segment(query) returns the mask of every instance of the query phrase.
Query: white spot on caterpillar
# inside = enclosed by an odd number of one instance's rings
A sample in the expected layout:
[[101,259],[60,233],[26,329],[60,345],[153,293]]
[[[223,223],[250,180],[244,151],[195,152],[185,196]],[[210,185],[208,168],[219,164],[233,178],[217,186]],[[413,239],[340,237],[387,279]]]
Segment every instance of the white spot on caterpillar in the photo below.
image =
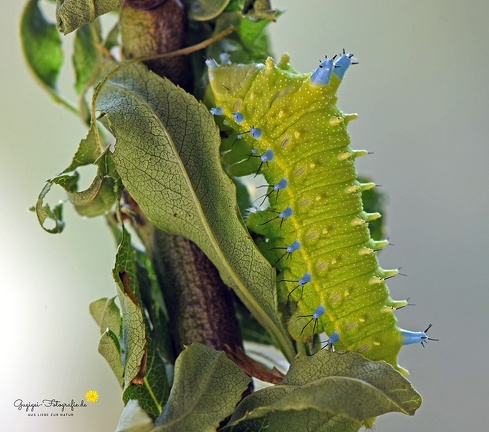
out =
[[343,294],[344,297],[348,297],[350,295],[350,291],[347,289],[346,289]]
[[282,118],[286,116],[287,115],[285,111],[284,110],[280,110],[278,114],[278,118]]
[[351,221],[351,225],[354,226],[360,226],[365,224],[365,220],[360,218],[355,218]]
[[359,318],[359,322],[362,323],[366,322],[365,321],[365,318]]
[[310,169],[311,168],[312,169],[316,167],[316,163],[312,162],[309,164]]
[[252,92],[250,92],[248,96],[249,100],[253,100],[258,99],[260,95],[256,94],[258,93],[254,91]]
[[323,197],[320,195],[316,195],[315,200],[316,202],[320,202],[318,201],[322,200]]
[[373,249],[365,247],[361,247],[359,251],[359,255],[363,256],[364,255],[369,255],[369,254],[373,253]]
[[345,152],[338,154],[337,158],[341,161],[349,159],[352,155],[352,153],[348,152]]
[[322,229],[322,235],[327,235],[329,231],[328,228],[329,227],[326,227]]
[[359,186],[357,185],[350,185],[344,189],[345,193],[349,194],[352,193],[357,192],[359,190]]
[[378,347],[379,345],[380,347],[380,342],[376,341],[375,342],[374,340],[373,345]]
[[294,136],[298,141],[301,137],[301,132],[296,130],[295,132],[294,130]]
[[300,176],[301,175],[306,171],[306,167],[301,167],[296,171],[295,175],[296,173],[296,176]]
[[369,282],[369,285],[379,284],[383,282],[383,279],[377,276],[373,276],[373,277],[369,279],[368,284]]
[[329,119],[329,123],[331,126],[335,126],[343,122],[345,120],[341,117],[333,117]]

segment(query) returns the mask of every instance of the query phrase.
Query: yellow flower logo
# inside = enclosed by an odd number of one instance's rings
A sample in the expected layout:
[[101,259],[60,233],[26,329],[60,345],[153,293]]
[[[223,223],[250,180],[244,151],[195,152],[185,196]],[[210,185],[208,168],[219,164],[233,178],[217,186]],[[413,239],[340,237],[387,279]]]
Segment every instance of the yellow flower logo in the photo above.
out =
[[97,401],[99,397],[99,396],[98,392],[94,390],[91,390],[86,392],[85,397],[88,402],[93,403]]

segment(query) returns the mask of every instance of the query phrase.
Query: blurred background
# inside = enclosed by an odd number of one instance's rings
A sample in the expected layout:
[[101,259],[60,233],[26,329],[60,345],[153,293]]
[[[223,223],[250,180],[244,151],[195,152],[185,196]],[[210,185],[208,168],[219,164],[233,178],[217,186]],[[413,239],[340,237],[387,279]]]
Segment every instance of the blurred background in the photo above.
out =
[[[374,154],[358,161],[359,172],[372,175],[390,196],[386,218],[392,245],[379,258],[384,269],[400,266],[408,276],[391,279],[389,286],[394,298],[407,298],[416,305],[398,311],[401,327],[419,332],[432,322],[431,336],[440,339],[423,349],[420,345],[404,347],[399,363],[411,371],[410,379],[425,401],[413,418],[398,414],[385,415],[375,424],[375,432],[486,430],[489,396],[487,359],[489,352],[487,341],[489,293],[488,229],[489,193],[486,185],[489,154],[489,59],[487,55],[489,3],[483,0],[462,1],[448,0],[372,0],[314,1],[274,0],[274,7],[287,10],[271,28],[274,53],[289,52],[294,68],[311,72],[321,58],[339,53],[342,48],[354,52],[359,64],[349,70],[339,94],[339,107],[347,112],[359,112],[360,118],[351,124],[352,148],[366,148]],[[3,2],[0,29],[2,95],[0,102],[1,255],[0,259],[1,311],[0,316],[1,366],[6,383],[0,397],[0,418],[5,430],[71,432],[91,430],[114,432],[122,407],[121,392],[105,360],[97,353],[98,330],[88,312],[88,304],[97,298],[116,295],[111,273],[116,248],[103,220],[83,220],[66,206],[67,229],[60,235],[50,235],[41,230],[34,214],[29,211],[45,181],[68,165],[86,129],[76,117],[53,104],[28,74],[20,50],[17,28],[23,2]],[[66,401],[83,399],[87,390],[99,391],[100,400],[69,418],[29,417],[16,411],[12,403],[20,397],[24,402],[55,398]],[[61,85],[70,91],[71,75]]]

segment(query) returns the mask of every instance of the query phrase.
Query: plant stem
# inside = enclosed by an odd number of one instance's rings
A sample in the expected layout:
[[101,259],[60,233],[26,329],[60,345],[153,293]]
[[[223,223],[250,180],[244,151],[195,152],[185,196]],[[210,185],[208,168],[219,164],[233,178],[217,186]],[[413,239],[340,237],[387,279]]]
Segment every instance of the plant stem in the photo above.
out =
[[[235,311],[231,291],[222,283],[217,270],[201,250],[188,239],[160,231],[154,227],[146,226],[145,232],[142,236],[154,266],[163,294],[173,330],[176,352],[180,352],[184,346],[196,341],[218,350],[232,350],[243,345]],[[148,10],[142,10],[138,2],[126,0],[121,9],[121,30],[124,55],[128,58],[152,56],[180,49],[186,45],[187,27],[186,12],[180,0],[166,0]],[[165,76],[188,91],[192,93],[192,67],[188,56],[175,56],[169,58],[147,61],[146,65],[157,74]],[[134,202],[133,208],[138,212],[137,206]]]

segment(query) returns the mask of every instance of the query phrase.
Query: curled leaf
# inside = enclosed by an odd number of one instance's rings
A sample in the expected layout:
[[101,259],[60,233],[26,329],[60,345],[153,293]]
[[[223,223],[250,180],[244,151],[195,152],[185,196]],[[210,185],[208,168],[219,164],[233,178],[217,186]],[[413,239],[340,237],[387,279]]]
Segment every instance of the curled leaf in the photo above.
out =
[[[421,397],[404,377],[391,366],[384,362],[373,362],[356,353],[334,352],[323,350],[313,356],[297,358],[280,384],[260,390],[245,398],[237,408],[225,430],[241,430],[241,428],[233,429],[240,423],[265,418],[259,421],[269,425],[273,423],[277,427],[281,426],[276,421],[283,421],[282,428],[287,429],[287,422],[296,416],[303,417],[305,413],[296,413],[303,411],[316,411],[321,415],[316,418],[333,427],[319,430],[338,431],[345,429],[335,429],[337,422],[341,423],[346,419],[349,424],[359,426],[365,421],[388,412],[401,412],[412,416],[421,403]],[[276,412],[288,412],[288,415],[276,416]],[[275,428],[267,430],[281,430]],[[304,430],[318,430],[313,428]]]
[[65,35],[88,23],[92,22],[97,17],[120,7],[122,0],[57,0],[57,8],[56,13],[58,29]]
[[167,80],[162,79],[138,63],[119,70],[98,92],[96,106],[116,139],[113,161],[124,185],[140,207],[147,218],[160,229],[189,238],[198,245],[218,268],[225,283],[233,288],[241,299],[265,328],[274,336],[279,345],[290,359],[295,355],[292,344],[278,317],[275,280],[275,272],[259,252],[243,224],[239,215],[234,184],[222,171],[218,150],[220,138],[213,117],[204,106],[193,97]]
[[144,359],[147,354],[146,347],[146,333],[144,320],[137,296],[138,287],[134,259],[134,252],[132,247],[129,233],[124,231],[121,243],[117,251],[115,268],[113,270],[113,276],[117,284],[119,302],[121,306],[123,325],[122,329],[123,351],[125,353],[124,370],[124,389],[128,388],[134,379],[143,377],[145,370],[145,364]]
[[198,21],[207,21],[215,18],[221,13],[222,13],[227,6],[231,0],[191,0],[188,2],[189,18]]
[[201,344],[195,343],[185,349],[177,359],[175,366],[175,378],[169,399],[161,415],[155,423],[160,426],[156,428],[155,432],[174,431],[187,431],[214,432],[221,421],[230,415],[249,384],[250,378],[241,371],[239,367],[226,357],[224,352],[215,351]]

